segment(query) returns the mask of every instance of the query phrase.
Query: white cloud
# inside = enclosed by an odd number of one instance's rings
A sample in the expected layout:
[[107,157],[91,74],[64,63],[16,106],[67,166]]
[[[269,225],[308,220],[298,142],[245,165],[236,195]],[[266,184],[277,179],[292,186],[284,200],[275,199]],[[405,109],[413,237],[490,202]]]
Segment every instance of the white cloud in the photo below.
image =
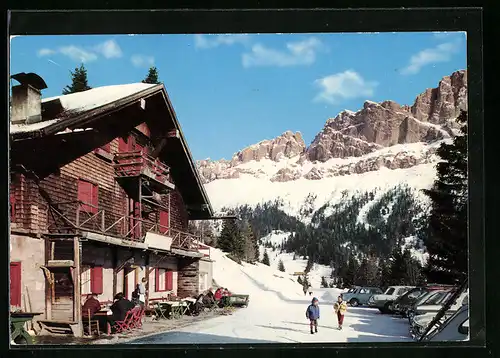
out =
[[46,48],[41,48],[37,53],[37,54],[39,57],[48,56],[52,55],[56,53],[56,51]]
[[195,44],[195,48],[202,49],[206,49],[215,48],[222,45],[230,46],[236,44],[244,44],[248,42],[249,38],[248,34],[231,34],[211,35],[207,35],[196,34],[194,37]]
[[[404,75],[410,75],[418,73],[422,67],[432,64],[441,62],[445,62],[450,61],[453,55],[458,52],[462,43],[461,38],[457,38],[456,40],[442,43],[432,48],[428,48],[421,51],[411,57],[408,65],[399,72]],[[442,37],[444,35],[440,34],[438,35]]]
[[71,46],[61,47],[59,50],[60,53],[70,58],[75,61],[82,62],[89,62],[97,60],[98,56],[93,52],[85,50],[79,47],[73,45],[69,45]]
[[118,44],[113,40],[109,40],[100,44],[95,47],[95,51],[100,53],[106,58],[118,58],[122,56],[122,51]]
[[327,76],[316,80],[315,84],[320,90],[320,91],[313,101],[320,102],[324,102],[332,104],[336,104],[346,99],[350,99],[364,97],[364,98],[373,96],[375,88],[379,85],[374,81],[367,81],[359,74],[353,70],[346,70],[346,71]]
[[309,65],[315,62],[317,51],[325,48],[321,41],[314,37],[312,37],[305,40],[297,42],[291,42],[286,44],[286,50],[279,50],[268,48],[261,44],[255,44],[252,48],[250,53],[243,54],[242,59],[242,63],[244,67],[261,66],[276,66],[281,67],[303,65]]
[[79,62],[89,62],[97,60],[101,54],[106,59],[122,57],[122,51],[118,44],[113,40],[108,40],[90,48],[83,48],[78,46],[72,45],[61,47],[55,50],[47,48],[42,48],[36,53],[40,57],[52,55],[58,53],[68,57],[73,60]]
[[154,65],[154,57],[152,56],[148,56],[136,54],[131,57],[131,61],[134,66],[137,67],[149,67]]

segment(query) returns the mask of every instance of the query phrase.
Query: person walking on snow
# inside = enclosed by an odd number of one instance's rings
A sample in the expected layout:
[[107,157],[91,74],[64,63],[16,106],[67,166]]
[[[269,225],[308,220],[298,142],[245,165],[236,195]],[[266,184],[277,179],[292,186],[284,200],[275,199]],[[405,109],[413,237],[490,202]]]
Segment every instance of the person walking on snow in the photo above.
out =
[[315,296],[312,300],[311,305],[309,305],[306,311],[306,318],[310,320],[310,330],[311,334],[318,333],[318,324],[317,322],[320,317],[319,301]]
[[334,310],[337,316],[338,322],[338,329],[342,331],[342,327],[345,313],[347,309],[347,305],[345,301],[344,302],[342,296],[340,296],[339,295],[337,303],[336,301],[334,305]]

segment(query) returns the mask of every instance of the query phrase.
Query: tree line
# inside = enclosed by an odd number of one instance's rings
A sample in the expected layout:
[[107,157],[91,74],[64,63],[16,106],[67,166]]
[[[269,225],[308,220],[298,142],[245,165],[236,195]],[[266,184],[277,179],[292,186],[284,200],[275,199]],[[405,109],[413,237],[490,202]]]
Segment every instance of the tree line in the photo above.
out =
[[[62,89],[62,94],[65,95],[78,92],[82,92],[93,88],[89,86],[87,70],[83,63],[78,67],[76,67],[74,71],[70,71],[71,80],[71,84]],[[161,83],[159,80],[159,76],[157,68],[153,66],[149,68],[148,73],[141,83],[157,84]]]

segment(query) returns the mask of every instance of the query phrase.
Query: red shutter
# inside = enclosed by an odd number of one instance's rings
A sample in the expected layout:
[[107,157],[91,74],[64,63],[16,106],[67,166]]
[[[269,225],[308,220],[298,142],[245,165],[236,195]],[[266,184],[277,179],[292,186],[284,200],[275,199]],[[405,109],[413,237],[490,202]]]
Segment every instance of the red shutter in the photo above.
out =
[[89,182],[83,180],[79,180],[78,183],[78,200],[84,203],[86,203],[85,204],[81,204],[80,209],[81,210],[87,212],[93,212],[91,206],[87,205],[86,204],[92,204],[92,184]]
[[160,211],[160,231],[161,233],[165,233],[168,231],[169,221],[169,213],[166,211]]
[[10,265],[10,306],[21,306],[21,262],[11,262]]
[[15,202],[16,204],[15,192],[11,191],[10,194],[9,203],[10,201],[10,218],[11,222],[14,221],[16,213]]
[[91,292],[95,294],[102,294],[103,292],[103,268],[101,267],[95,267],[91,269]]
[[133,146],[132,145],[132,137],[127,137],[126,139],[120,138],[119,139],[118,148],[118,152],[127,152],[132,151]]
[[159,284],[159,269],[157,268],[155,268],[155,292],[159,292],[160,285]]
[[97,213],[99,204],[98,197],[99,190],[98,185],[92,184],[92,200],[91,202],[94,207],[91,208],[94,209],[90,212]]
[[166,290],[173,290],[173,271],[166,271],[166,286],[165,284]]

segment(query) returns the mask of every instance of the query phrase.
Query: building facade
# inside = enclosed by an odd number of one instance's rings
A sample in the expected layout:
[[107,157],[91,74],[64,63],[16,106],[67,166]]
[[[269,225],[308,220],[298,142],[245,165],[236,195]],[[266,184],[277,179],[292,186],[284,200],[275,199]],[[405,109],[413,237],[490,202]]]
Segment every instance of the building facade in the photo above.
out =
[[98,294],[101,302],[111,301],[116,293],[122,292],[129,298],[138,283],[146,277],[147,302],[172,296],[184,297],[193,296],[211,283],[211,262],[201,250],[202,239],[188,232],[188,220],[212,219],[213,212],[171,104],[163,85],[135,84],[95,88],[87,91],[41,100],[41,91],[47,86],[39,76],[25,73],[11,76],[21,83],[13,89],[10,141],[11,150],[10,181],[11,232],[10,241],[10,305],[26,311],[43,313],[36,318],[44,328],[65,322],[77,336],[81,333],[82,297],[89,293]]

